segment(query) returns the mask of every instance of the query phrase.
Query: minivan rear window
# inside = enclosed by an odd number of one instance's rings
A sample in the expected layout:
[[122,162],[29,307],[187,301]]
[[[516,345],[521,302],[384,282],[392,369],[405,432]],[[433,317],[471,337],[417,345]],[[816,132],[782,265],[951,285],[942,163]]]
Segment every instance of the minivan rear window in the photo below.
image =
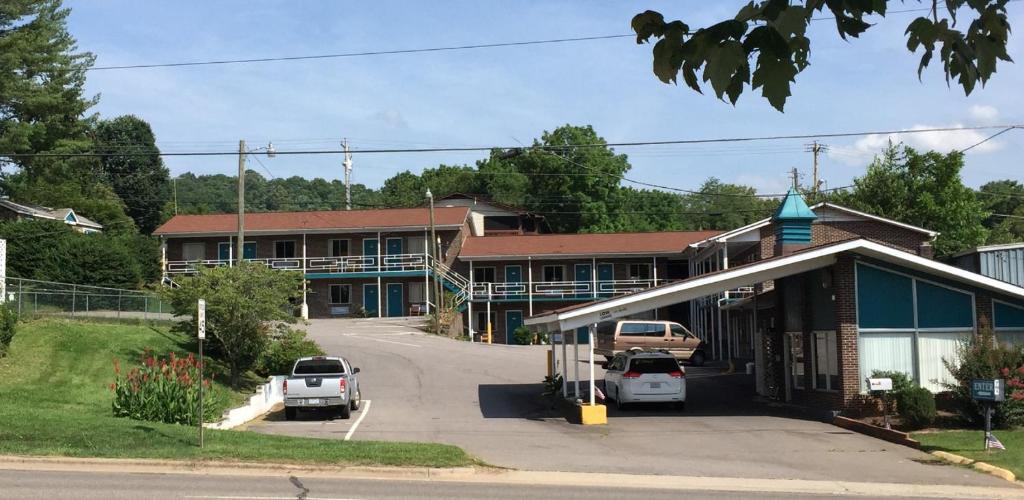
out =
[[633,358],[630,363],[629,371],[635,372],[643,374],[650,373],[668,373],[676,371],[680,371],[680,367],[678,363],[675,359],[664,357],[656,358]]
[[299,375],[314,375],[327,374],[344,373],[344,365],[338,360],[332,360],[325,359],[321,360],[306,360],[298,362],[294,370],[294,374]]
[[620,336],[627,336],[640,337],[644,336],[651,337],[663,337],[665,334],[665,325],[656,323],[622,323],[620,330]]

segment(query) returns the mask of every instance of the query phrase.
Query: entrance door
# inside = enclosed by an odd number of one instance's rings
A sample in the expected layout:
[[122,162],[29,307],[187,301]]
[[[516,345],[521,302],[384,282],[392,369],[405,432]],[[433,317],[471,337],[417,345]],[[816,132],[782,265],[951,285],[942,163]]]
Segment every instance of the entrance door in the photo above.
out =
[[363,309],[372,316],[376,316],[378,312],[378,302],[379,292],[378,285],[374,284],[363,284]]
[[373,271],[377,264],[378,247],[379,241],[375,238],[363,240],[363,251],[364,261],[370,269],[363,269],[366,271]]
[[610,285],[601,286],[602,283],[609,283],[614,280],[614,265],[610,263],[601,263],[597,265],[598,283],[599,291],[604,287],[604,291],[599,295],[602,297],[607,297],[612,295]]
[[[403,239],[399,237],[400,238],[386,238],[386,255],[391,256],[396,256],[403,253]],[[400,259],[394,258],[385,260],[388,270],[398,270],[402,267]]]
[[519,310],[509,310],[505,312],[506,343],[510,344],[515,343],[514,337],[514,333],[519,327],[523,326],[523,313]]
[[576,329],[576,340],[578,344],[587,345],[589,344],[589,326],[584,326]]
[[387,316],[392,317],[399,317],[403,316],[403,308],[404,304],[403,297],[403,283],[387,283]]
[[[575,264],[575,285],[578,291],[585,288],[581,284],[586,284],[585,290],[589,290],[592,283],[592,268],[590,264]],[[589,298],[594,296],[589,293],[581,292],[576,294],[576,298]]]
[[[504,268],[505,278],[504,280],[507,285],[516,285],[522,283],[522,269],[520,265],[506,265]],[[521,299],[524,295],[516,293],[509,298]],[[509,287],[516,290],[519,287]]]
[[250,242],[245,242],[243,246],[243,259],[257,259],[257,246],[256,242]]
[[228,261],[232,260],[232,253],[231,244],[228,242],[222,242],[218,244],[218,259],[222,261]]

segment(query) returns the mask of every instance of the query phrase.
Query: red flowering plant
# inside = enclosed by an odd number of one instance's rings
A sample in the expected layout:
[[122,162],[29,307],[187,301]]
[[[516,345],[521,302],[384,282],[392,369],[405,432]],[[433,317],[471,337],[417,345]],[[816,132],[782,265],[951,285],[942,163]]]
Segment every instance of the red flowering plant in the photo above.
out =
[[984,419],[983,406],[972,399],[970,387],[972,379],[995,379],[1000,378],[1006,381],[1006,401],[994,405],[993,425],[1000,428],[1010,428],[1024,425],[1024,347],[1012,345],[1001,341],[984,320],[980,323],[979,334],[972,337],[959,346],[955,363],[948,360],[944,360],[946,366],[957,382],[946,387],[952,392],[960,416],[966,421],[977,426],[983,425]]
[[159,422],[195,425],[198,417],[199,383],[203,383],[204,422],[216,417],[219,406],[219,393],[212,390],[209,379],[200,381],[200,364],[191,353],[186,357],[178,357],[173,351],[166,359],[158,358],[147,349],[142,356],[141,365],[123,372],[118,358],[114,360],[115,381],[109,386],[115,395],[112,406],[114,416]]

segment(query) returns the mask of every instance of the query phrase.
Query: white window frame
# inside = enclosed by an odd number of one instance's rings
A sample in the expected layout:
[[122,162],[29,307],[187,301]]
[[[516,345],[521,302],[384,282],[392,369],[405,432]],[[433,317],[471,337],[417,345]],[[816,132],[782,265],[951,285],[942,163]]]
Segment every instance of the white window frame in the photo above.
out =
[[[628,269],[629,279],[634,280],[649,280],[653,279],[654,274],[653,273],[652,263],[630,263]],[[647,277],[645,278],[639,276],[639,273],[633,273],[633,266],[641,266],[646,267],[647,271]]]
[[[812,388],[817,391],[824,392],[838,392],[840,387],[831,387],[831,375],[826,366],[825,377],[825,388],[818,387],[818,334],[825,334],[826,354],[826,360],[835,363],[835,375],[838,379],[839,386],[842,386],[842,374],[839,368],[839,357],[838,334],[836,330],[813,330],[811,333],[811,362]],[[834,351],[833,353],[829,353],[830,340]]]
[[[328,257],[346,257],[350,256],[352,251],[350,238],[333,238],[328,240],[327,245],[327,251],[326,253]],[[343,241],[347,242],[346,245],[347,251],[345,255],[334,255],[334,241]]]
[[[328,284],[328,304],[333,306],[334,305],[347,305],[351,304],[352,294],[352,289],[350,284]],[[335,287],[348,289],[348,302],[333,302],[333,290]]]
[[[420,281],[411,282],[409,281],[406,292],[406,301],[410,304],[421,304],[425,303],[426,291],[425,283]],[[412,293],[414,289],[419,291],[419,297],[414,300]]]
[[[565,266],[560,264],[551,264],[547,265],[543,265],[541,271],[541,276],[544,282],[565,282]],[[548,280],[546,270],[549,268],[555,268],[560,269],[561,279],[553,280]]]
[[[297,240],[292,239],[288,240],[274,240],[274,259],[290,259],[297,258],[298,253],[298,249]],[[292,243],[293,256],[282,256],[278,255],[278,243],[288,243],[288,242]]]

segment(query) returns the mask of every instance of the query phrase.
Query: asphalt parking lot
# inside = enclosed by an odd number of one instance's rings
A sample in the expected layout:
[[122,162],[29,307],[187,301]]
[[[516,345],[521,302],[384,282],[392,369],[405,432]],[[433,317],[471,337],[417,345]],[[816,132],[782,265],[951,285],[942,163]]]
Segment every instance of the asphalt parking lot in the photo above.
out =
[[545,346],[475,345],[425,334],[403,319],[313,320],[307,330],[329,354],[346,356],[358,368],[365,406],[348,420],[333,419],[321,414],[304,414],[296,421],[285,421],[280,411],[246,427],[257,432],[340,439],[436,442],[455,444],[491,464],[520,469],[706,476],[1005,486],[1003,481],[965,469],[934,464],[929,455],[791,414],[785,409],[751,402],[751,379],[744,374],[722,375],[717,368],[687,368],[688,400],[685,412],[653,404],[638,406],[621,412],[609,407],[609,425],[585,427],[568,423],[540,395],[546,362]]

